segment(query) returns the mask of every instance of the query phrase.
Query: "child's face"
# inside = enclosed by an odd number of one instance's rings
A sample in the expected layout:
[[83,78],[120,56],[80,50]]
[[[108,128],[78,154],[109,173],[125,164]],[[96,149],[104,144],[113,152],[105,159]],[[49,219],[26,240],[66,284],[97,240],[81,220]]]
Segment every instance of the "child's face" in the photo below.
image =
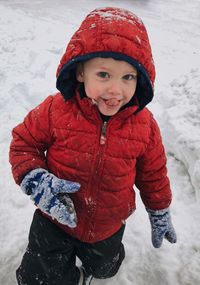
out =
[[86,95],[93,100],[93,101],[97,106],[100,112],[105,115],[111,116],[117,113],[122,106],[128,103],[135,93],[137,81],[137,70],[133,66],[128,63],[124,61],[115,60],[111,58],[96,58],[89,60],[78,67],[77,72],[77,80],[84,83]]

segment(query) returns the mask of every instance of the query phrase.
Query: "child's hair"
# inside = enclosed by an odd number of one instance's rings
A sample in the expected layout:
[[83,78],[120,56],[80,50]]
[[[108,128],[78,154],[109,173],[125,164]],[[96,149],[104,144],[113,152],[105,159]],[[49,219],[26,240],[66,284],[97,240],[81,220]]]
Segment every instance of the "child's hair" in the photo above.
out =
[[96,9],[89,14],[81,24],[79,28],[72,37],[60,62],[57,72],[57,89],[61,92],[65,99],[72,97],[77,86],[76,73],[76,68],[78,63],[83,62],[96,57],[111,58],[128,62],[136,68],[138,72],[138,78],[135,96],[141,109],[153,99],[153,86],[155,78],[155,69],[153,61],[151,49],[146,29],[142,21],[135,15],[129,11],[123,9],[111,7]]

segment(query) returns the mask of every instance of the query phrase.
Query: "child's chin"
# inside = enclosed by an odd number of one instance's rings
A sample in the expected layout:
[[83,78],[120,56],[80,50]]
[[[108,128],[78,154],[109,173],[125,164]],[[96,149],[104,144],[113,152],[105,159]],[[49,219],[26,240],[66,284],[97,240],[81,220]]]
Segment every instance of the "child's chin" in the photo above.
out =
[[117,112],[118,114],[119,108],[120,110],[122,104],[118,104],[117,106],[111,106],[107,105],[103,100],[103,102],[99,102],[97,105],[98,110],[99,108],[100,113],[106,116],[112,116],[116,114]]

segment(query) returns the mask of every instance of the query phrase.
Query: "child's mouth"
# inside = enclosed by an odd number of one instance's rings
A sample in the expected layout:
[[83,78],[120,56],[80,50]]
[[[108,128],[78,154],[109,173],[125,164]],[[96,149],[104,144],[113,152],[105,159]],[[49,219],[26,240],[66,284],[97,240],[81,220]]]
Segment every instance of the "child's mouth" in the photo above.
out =
[[112,99],[103,99],[104,102],[107,106],[112,107],[118,106],[121,100],[119,100],[115,98],[110,98]]

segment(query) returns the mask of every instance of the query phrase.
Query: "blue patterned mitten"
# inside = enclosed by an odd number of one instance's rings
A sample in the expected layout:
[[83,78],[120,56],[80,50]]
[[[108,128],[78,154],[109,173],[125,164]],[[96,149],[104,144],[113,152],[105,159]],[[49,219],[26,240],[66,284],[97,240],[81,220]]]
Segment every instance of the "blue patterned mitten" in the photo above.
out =
[[31,197],[40,210],[48,214],[59,222],[72,228],[76,227],[77,223],[77,219],[76,214],[73,203],[71,199],[67,193],[74,193],[78,191],[80,187],[80,183],[73,182],[58,178],[54,175],[50,173],[46,170],[41,168],[38,168],[31,171],[26,175],[22,181],[21,186],[22,191]]
[[173,227],[171,220],[169,208],[164,209],[160,210],[151,210],[146,208],[147,212],[148,212],[152,230],[152,243],[155,248],[159,248],[162,244],[163,240],[163,238],[165,238],[171,243],[176,243],[177,239],[176,233]]

